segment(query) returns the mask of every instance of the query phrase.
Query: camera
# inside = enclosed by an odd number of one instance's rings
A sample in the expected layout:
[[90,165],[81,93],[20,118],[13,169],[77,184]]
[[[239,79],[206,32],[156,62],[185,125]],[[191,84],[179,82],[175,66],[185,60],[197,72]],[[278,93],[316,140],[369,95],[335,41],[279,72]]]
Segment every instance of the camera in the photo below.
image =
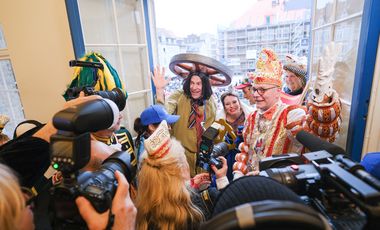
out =
[[83,221],[80,216],[75,203],[76,196],[83,196],[87,198],[98,212],[102,213],[110,208],[111,203],[117,187],[117,182],[113,174],[117,170],[124,174],[130,183],[135,175],[134,169],[131,165],[130,155],[124,151],[115,152],[103,162],[99,170],[92,172],[81,172],[80,169],[87,165],[91,157],[91,145],[90,132],[94,132],[112,127],[117,122],[119,111],[113,101],[106,99],[95,99],[63,110],[54,115],[53,120],[53,124],[58,130],[57,134],[53,135],[51,138],[50,150],[51,154],[51,164],[53,168],[61,172],[63,179],[60,184],[56,185],[51,189],[53,214],[53,222],[54,228],[63,229],[81,226],[85,226]]
[[93,89],[98,81],[97,69],[104,70],[103,64],[99,62],[92,62],[84,61],[72,60],[68,63],[70,67],[78,66],[79,67],[86,67],[91,69],[93,77],[92,82],[89,82],[88,85],[81,87],[75,86],[67,89],[65,94],[67,100],[71,100],[77,98],[82,90],[86,96],[93,95],[98,95],[102,97],[102,98],[106,98],[112,100],[118,107],[119,111],[121,111],[125,108],[126,102],[126,96],[124,92],[119,88],[115,88],[110,91],[97,91]]
[[221,129],[221,125],[215,122],[211,126],[204,131],[202,135],[199,150],[200,151],[197,157],[197,165],[207,171],[212,172],[211,165],[215,165],[219,169],[223,167],[222,163],[218,157],[221,156],[225,156],[228,152],[228,147],[227,143],[223,142],[218,143],[214,145],[214,141],[219,134],[219,129]]
[[[380,182],[376,179],[364,171],[359,164],[352,161],[342,154],[335,155],[335,157],[325,150],[302,154],[298,158],[291,154],[284,156],[265,159],[259,164],[260,170],[260,175],[272,178],[287,186],[295,192],[309,205],[324,215],[329,222],[333,229],[380,229]],[[273,165],[282,168],[272,168]]]

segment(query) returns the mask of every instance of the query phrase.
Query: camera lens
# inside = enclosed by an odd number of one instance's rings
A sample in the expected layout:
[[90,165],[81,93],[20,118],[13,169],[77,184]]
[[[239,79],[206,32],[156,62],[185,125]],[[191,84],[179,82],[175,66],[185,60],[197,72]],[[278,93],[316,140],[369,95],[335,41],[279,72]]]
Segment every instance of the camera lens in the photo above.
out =
[[121,111],[125,108],[126,102],[126,98],[124,93],[121,89],[117,88],[115,88],[111,90],[113,91],[98,91],[93,93],[96,94],[104,98],[106,98],[112,100],[118,107],[119,111]]
[[215,144],[213,148],[212,154],[211,155],[216,158],[220,156],[225,156],[228,152],[228,145],[224,142],[220,142],[222,143]]

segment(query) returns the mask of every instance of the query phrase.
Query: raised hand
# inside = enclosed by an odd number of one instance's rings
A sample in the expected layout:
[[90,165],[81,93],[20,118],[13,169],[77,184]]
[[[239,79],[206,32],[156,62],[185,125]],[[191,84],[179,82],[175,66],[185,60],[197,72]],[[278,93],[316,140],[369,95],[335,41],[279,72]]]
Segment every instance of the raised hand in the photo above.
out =
[[151,74],[151,77],[156,88],[157,89],[164,89],[169,82],[171,78],[165,79],[165,68],[163,67],[157,66],[154,68],[154,72],[152,76]]

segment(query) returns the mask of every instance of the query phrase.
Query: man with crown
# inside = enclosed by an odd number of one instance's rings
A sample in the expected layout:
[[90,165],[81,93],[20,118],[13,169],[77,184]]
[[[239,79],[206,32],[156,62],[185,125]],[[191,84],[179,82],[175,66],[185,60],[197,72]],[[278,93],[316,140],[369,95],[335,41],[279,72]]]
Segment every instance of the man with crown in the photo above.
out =
[[241,153],[236,155],[236,162],[234,165],[234,179],[248,173],[249,172],[258,172],[258,161],[263,158],[273,155],[291,152],[298,153],[302,152],[302,145],[293,137],[301,128],[306,114],[305,108],[297,105],[289,105],[285,104],[281,101],[282,71],[282,66],[275,53],[269,49],[263,49],[257,62],[257,66],[256,71],[253,75],[252,90],[256,103],[257,110],[250,114],[246,120],[243,132],[244,141],[240,146]]

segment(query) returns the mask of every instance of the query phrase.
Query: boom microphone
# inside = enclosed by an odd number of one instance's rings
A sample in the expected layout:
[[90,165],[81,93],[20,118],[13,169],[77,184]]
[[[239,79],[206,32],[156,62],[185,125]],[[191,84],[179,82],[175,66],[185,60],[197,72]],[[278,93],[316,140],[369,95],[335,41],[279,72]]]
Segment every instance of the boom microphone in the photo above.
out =
[[308,149],[312,152],[324,150],[335,156],[339,154],[346,154],[345,150],[338,146],[330,143],[321,139],[318,137],[305,131],[302,130],[296,134],[296,139]]

